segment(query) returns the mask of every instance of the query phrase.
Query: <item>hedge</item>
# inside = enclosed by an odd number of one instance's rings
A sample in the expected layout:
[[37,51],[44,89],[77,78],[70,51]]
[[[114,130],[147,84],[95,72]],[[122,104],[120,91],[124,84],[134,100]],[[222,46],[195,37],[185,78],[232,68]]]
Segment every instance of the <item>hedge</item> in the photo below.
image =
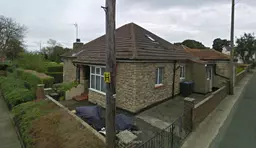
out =
[[36,71],[29,70],[17,69],[17,74],[19,78],[28,82],[30,83],[34,90],[35,90],[37,86],[37,84],[45,84],[45,87],[51,87],[53,85],[54,79],[54,78],[45,74],[36,72]]
[[48,73],[55,72],[63,72],[63,65],[53,65],[55,66],[51,66],[47,67],[47,71]]
[[53,82],[58,83],[62,83],[63,81],[63,72],[49,72],[46,74],[53,77],[55,81]]
[[11,109],[16,106],[22,103],[34,100],[35,96],[35,94],[30,90],[25,87],[25,81],[20,80],[13,77],[0,77],[1,90],[2,94],[4,97],[5,101],[10,109]]

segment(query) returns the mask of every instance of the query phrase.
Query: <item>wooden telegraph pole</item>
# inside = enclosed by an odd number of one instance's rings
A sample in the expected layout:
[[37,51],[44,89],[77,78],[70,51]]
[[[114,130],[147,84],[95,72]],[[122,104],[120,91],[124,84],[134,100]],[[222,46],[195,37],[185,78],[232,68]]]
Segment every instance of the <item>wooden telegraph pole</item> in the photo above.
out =
[[115,122],[116,106],[115,99],[113,96],[115,91],[116,73],[116,57],[115,46],[116,48],[115,41],[115,18],[116,0],[106,0],[106,7],[104,8],[106,13],[106,71],[104,74],[104,79],[106,83],[106,147],[109,148],[115,148],[116,140],[115,142],[116,137]]
[[230,39],[231,43],[230,56],[230,95],[233,95],[234,93],[234,84],[235,78],[234,74],[235,76],[234,65],[233,57],[234,55],[234,25],[235,9],[235,0],[232,0],[231,18],[231,34]]

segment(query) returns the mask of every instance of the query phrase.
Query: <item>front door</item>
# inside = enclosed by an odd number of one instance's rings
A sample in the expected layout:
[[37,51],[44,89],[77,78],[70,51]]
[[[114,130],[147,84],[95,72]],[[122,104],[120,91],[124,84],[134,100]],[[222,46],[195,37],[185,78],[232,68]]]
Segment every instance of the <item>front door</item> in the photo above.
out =
[[213,71],[212,67],[207,67],[206,71],[207,69],[207,79],[209,86],[209,92],[213,91],[212,90],[212,86],[213,84],[212,79]]

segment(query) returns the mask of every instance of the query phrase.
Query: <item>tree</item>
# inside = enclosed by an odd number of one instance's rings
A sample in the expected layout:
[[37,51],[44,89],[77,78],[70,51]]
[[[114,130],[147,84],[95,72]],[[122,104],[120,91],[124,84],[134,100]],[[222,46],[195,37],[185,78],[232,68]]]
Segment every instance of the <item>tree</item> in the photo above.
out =
[[237,38],[236,43],[237,45],[235,49],[235,54],[239,56],[240,56],[244,63],[250,63],[252,58],[253,54],[255,54],[256,50],[256,42],[255,38],[254,33],[244,33],[244,35],[239,38]]
[[45,59],[55,62],[59,63],[60,61],[61,63],[61,59],[60,55],[65,54],[63,53],[70,51],[68,50],[72,50],[68,48],[63,48],[61,44],[59,44],[56,40],[50,39],[47,42],[48,46],[41,49],[41,54],[43,54]]
[[184,45],[190,48],[203,49],[207,49],[206,45],[205,47],[201,42],[194,40],[188,39],[186,40],[185,40],[181,43],[173,43],[176,45]]
[[72,50],[68,48],[64,48],[60,46],[55,46],[52,50],[52,51],[49,55],[48,59],[51,61],[59,63],[61,62],[61,57],[59,56],[69,51],[70,50]]
[[216,38],[213,42],[212,48],[220,52],[222,52],[224,46],[229,46],[230,45],[230,41],[229,41],[225,39]]
[[23,47],[22,42],[18,40],[12,39],[11,39],[9,43],[9,45],[7,49],[8,49],[6,52],[6,57],[13,60],[18,57],[19,53],[24,52],[25,50]]
[[[4,57],[8,55],[13,57],[17,55],[21,50],[24,36],[26,31],[26,27],[21,25],[16,22],[11,18],[5,17],[1,15],[0,16],[0,56],[4,56]],[[10,50],[12,51],[9,51]]]

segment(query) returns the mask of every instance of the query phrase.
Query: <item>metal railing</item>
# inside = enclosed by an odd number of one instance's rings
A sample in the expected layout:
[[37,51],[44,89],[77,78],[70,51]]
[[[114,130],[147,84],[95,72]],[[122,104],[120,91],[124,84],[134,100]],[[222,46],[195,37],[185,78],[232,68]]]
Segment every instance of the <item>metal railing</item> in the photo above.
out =
[[177,119],[168,127],[162,130],[147,141],[143,143],[140,143],[140,144],[135,141],[134,143],[130,143],[129,145],[121,145],[119,144],[120,147],[125,148],[180,148],[182,144],[189,134],[191,133],[192,129],[192,110],[190,110],[185,113],[184,113]]

